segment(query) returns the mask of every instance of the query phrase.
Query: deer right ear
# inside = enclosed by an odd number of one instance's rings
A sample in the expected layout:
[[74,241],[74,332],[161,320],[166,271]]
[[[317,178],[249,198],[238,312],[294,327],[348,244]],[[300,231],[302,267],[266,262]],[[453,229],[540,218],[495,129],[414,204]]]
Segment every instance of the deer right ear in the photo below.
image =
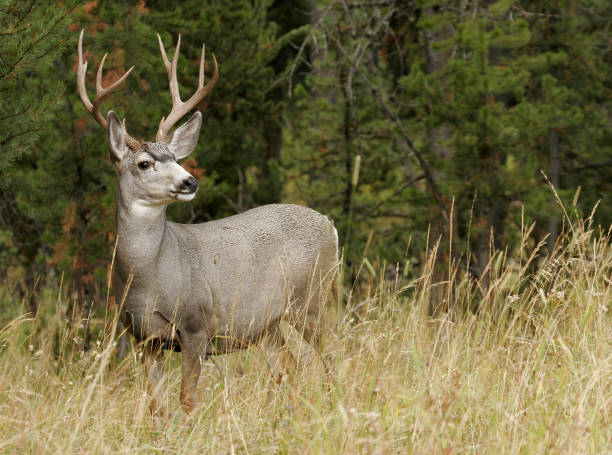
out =
[[202,114],[197,110],[188,121],[180,127],[176,129],[168,146],[170,150],[175,156],[176,160],[180,160],[186,157],[193,152],[197,144],[202,121]]
[[126,133],[122,124],[118,116],[113,111],[109,111],[107,116],[108,128],[108,139],[110,151],[110,155],[113,163],[119,162],[123,160],[127,154],[128,150],[126,144]]

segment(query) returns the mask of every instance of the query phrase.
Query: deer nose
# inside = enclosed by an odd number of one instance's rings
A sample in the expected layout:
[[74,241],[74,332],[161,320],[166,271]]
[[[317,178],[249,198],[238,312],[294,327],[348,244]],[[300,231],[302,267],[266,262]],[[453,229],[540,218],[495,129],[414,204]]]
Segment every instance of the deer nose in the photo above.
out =
[[198,187],[198,183],[196,179],[194,177],[190,176],[181,183],[180,189],[181,191],[190,193],[194,193],[197,191]]

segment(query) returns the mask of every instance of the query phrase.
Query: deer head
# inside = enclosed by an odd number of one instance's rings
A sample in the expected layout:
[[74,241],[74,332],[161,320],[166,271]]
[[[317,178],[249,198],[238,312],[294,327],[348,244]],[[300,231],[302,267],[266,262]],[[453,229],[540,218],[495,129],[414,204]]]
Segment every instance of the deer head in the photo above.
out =
[[167,140],[168,133],[178,121],[201,102],[213,88],[219,78],[217,62],[213,54],[214,73],[211,80],[204,86],[204,74],[205,46],[202,47],[199,71],[198,90],[184,103],[180,97],[177,78],[177,65],[181,39],[179,36],[172,62],[168,60],[161,38],[157,35],[163,62],[167,72],[172,100],[172,108],[168,116],[161,119],[156,136],[156,143],[137,140],[128,134],[125,127],[125,121],[121,122],[115,112],[109,111],[106,120],[100,112],[101,101],[119,87],[126,79],[133,67],[107,88],[102,86],[102,72],[107,53],[101,60],[96,77],[96,95],[93,103],[89,100],[85,85],[87,61],[83,61],[82,41],[84,32],[82,29],[78,43],[78,60],[77,83],[78,92],[84,105],[98,123],[107,130],[110,155],[119,177],[119,188],[126,204],[140,207],[163,206],[175,200],[189,201],[194,198],[198,187],[197,180],[179,165],[178,161],[188,156],[196,146],[202,121],[202,114],[197,110],[187,122],[175,130],[174,134]]

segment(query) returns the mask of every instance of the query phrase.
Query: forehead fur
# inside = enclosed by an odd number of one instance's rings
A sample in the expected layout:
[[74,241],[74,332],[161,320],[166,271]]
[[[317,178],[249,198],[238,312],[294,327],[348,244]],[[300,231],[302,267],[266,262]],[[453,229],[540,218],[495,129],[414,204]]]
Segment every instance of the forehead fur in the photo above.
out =
[[163,143],[153,142],[144,142],[138,150],[130,151],[128,159],[131,162],[133,162],[144,154],[150,155],[152,157],[157,161],[161,162],[172,161],[176,161],[175,157],[170,151],[167,145]]

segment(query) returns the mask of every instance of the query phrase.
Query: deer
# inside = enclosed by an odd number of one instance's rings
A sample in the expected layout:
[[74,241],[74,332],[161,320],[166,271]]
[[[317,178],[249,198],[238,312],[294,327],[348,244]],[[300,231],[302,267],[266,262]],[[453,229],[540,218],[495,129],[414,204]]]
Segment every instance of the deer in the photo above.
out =
[[[338,260],[338,234],[332,222],[326,216],[306,207],[289,204],[273,204],[257,207],[229,217],[198,224],[179,224],[166,219],[166,208],[171,202],[192,202],[198,189],[198,181],[180,165],[179,161],[190,155],[196,146],[202,122],[202,113],[196,109],[214,87],[219,77],[218,62],[213,54],[213,76],[204,86],[205,44],[201,52],[197,91],[185,102],[180,99],[177,68],[181,39],[179,34],[172,61],[168,59],[161,37],[157,35],[163,63],[167,73],[172,104],[171,112],[160,120],[154,143],[137,139],[127,133],[125,123],[111,110],[105,118],[100,112],[101,102],[124,82],[134,67],[106,87],[101,84],[106,54],[101,60],[96,74],[95,97],[92,103],[86,91],[87,60],[83,58],[83,29],[78,41],[77,91],[85,108],[107,132],[110,160],[117,176],[116,195],[116,228],[113,276],[114,294],[123,296],[118,318],[141,346],[152,415],[164,415],[163,369],[164,351],[173,350],[181,353],[181,377],[180,402],[185,415],[192,415],[197,406],[197,390],[203,359],[240,350],[256,344],[261,350],[276,381],[288,373],[282,350],[287,346],[287,325],[315,350],[320,349],[324,308],[337,274]],[[195,108],[190,118],[170,134],[176,123]]]

